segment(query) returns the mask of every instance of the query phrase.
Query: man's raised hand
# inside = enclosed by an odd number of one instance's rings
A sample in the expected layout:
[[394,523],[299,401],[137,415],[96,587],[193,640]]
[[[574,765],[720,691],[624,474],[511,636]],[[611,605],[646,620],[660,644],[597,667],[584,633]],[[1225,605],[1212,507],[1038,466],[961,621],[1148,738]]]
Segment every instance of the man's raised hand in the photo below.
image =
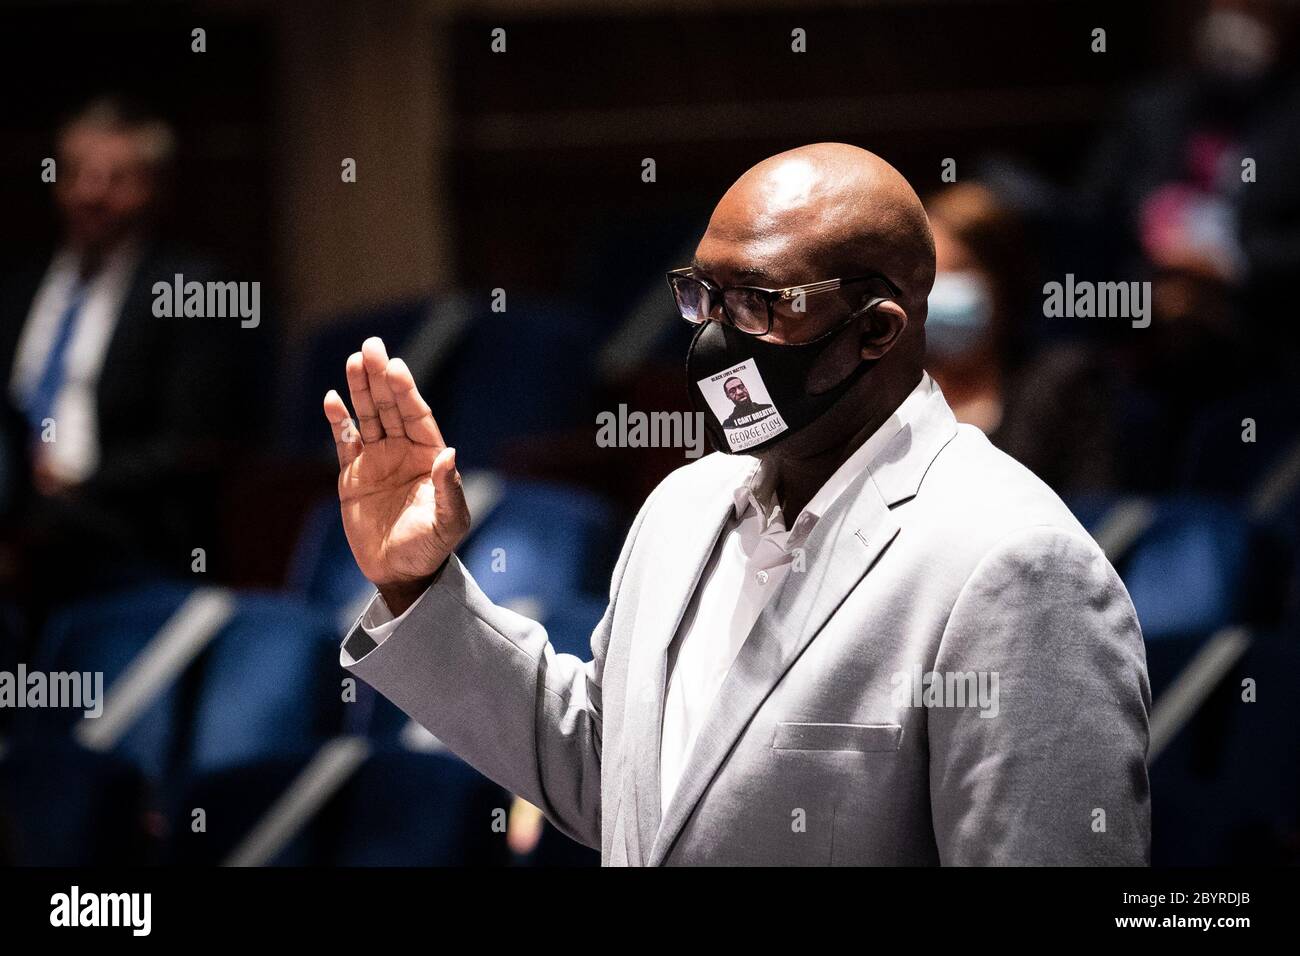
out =
[[334,435],[340,467],[338,489],[345,532],[359,569],[379,589],[393,614],[399,614],[411,605],[470,529],[470,517],[455,460],[455,449],[447,447],[430,409],[418,392],[410,371],[400,358],[389,359],[381,339],[371,337],[346,362],[348,387],[356,419],[354,423],[342,398],[332,389],[324,398],[324,410]]

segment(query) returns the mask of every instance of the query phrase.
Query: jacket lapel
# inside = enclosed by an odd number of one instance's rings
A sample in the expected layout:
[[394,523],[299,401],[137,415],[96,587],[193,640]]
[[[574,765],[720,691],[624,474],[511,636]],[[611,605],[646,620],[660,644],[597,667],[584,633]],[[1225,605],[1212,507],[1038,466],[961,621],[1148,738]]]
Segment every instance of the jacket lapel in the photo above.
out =
[[660,827],[660,750],[668,650],[723,528],[734,509],[733,491],[744,478],[743,470],[731,469],[723,481],[704,492],[705,503],[695,515],[671,526],[662,526],[656,550],[662,556],[652,577],[646,579],[640,603],[630,660],[625,739],[632,747],[631,760],[625,767],[623,786],[625,805],[634,811],[634,818],[627,826],[637,837],[628,844],[630,865],[642,864]]
[[865,474],[859,480],[863,485],[851,507],[835,509],[819,524],[805,544],[806,571],[788,575],[780,597],[763,611],[732,665],[694,745],[677,791],[670,803],[650,853],[648,865],[660,865],[710,783],[761,704],[898,531],[898,525]]
[[[938,387],[931,382],[931,392],[913,423],[905,426],[892,419],[885,426],[897,431],[867,472],[858,478],[822,518],[805,544],[805,571],[788,575],[780,596],[762,612],[728,673],[693,748],[679,784],[652,842],[647,843],[643,828],[642,843],[650,848],[647,864],[662,865],[693,811],[762,703],[899,532],[900,527],[891,506],[917,494],[921,480],[938,453],[956,433],[956,423]],[[662,696],[655,716],[655,752],[657,761]],[[655,772],[655,800],[658,807],[658,776]]]

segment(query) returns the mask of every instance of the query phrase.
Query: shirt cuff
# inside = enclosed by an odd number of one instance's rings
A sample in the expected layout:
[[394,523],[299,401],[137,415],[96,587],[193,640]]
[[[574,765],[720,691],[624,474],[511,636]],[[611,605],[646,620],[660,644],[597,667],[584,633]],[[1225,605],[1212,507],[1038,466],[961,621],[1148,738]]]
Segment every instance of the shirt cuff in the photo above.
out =
[[407,618],[418,606],[428,592],[428,588],[400,615],[394,618],[382,595],[377,593],[361,618],[360,625],[365,634],[374,642],[375,646],[382,644]]

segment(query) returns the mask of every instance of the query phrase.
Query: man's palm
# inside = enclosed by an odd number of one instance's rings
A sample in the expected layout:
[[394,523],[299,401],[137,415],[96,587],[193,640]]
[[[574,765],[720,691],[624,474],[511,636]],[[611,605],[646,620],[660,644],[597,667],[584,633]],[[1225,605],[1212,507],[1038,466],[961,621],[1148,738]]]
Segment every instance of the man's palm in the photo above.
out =
[[447,448],[427,405],[418,393],[408,369],[400,359],[388,360],[381,341],[371,338],[347,362],[349,389],[358,420],[355,427],[340,396],[332,390],[325,398],[325,412],[333,430],[341,468],[338,488],[344,527],[355,558],[363,574],[381,589],[410,587],[432,576],[464,537],[470,523],[456,468],[453,449]]

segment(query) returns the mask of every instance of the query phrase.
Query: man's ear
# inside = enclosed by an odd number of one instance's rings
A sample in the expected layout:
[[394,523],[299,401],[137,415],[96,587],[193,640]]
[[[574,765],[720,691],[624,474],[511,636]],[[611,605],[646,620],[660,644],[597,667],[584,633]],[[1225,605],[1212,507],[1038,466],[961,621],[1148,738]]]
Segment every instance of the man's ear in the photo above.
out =
[[881,358],[892,349],[907,326],[909,318],[902,306],[893,299],[883,299],[865,308],[861,316],[862,342],[861,355],[863,359],[872,360]]

